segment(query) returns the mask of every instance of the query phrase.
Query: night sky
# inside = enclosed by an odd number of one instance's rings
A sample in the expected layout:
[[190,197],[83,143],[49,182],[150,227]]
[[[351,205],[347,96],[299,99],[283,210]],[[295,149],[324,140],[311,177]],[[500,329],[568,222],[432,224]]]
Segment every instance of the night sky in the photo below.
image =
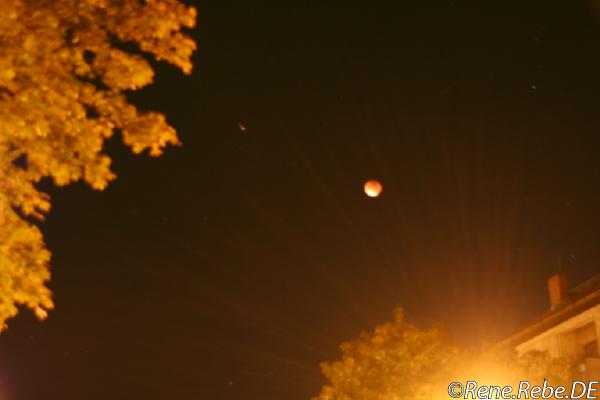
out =
[[[43,324],[26,311],[9,323],[9,330],[0,336],[0,380],[9,400],[307,399],[323,385],[318,363],[338,357],[338,343],[391,318],[394,307],[403,306],[410,321],[424,327],[441,321],[461,344],[470,345],[502,339],[547,309],[546,278],[562,268],[573,285],[600,273],[600,2],[531,0],[510,1],[280,2],[275,4],[259,1],[198,1],[199,27],[193,33],[199,44],[193,76],[185,77],[174,68],[159,64],[156,84],[130,97],[141,108],[163,111],[180,134],[184,146],[169,149],[163,157],[133,156],[116,137],[106,144],[118,178],[105,192],[95,192],[82,184],[51,190],[54,208],[42,228],[51,251],[56,309]],[[384,183],[382,197],[366,198],[361,185],[372,177]]]

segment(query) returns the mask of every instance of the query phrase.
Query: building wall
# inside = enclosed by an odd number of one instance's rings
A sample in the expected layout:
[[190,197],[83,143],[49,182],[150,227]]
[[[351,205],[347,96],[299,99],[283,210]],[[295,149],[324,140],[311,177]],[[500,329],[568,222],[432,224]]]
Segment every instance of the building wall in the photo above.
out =
[[568,357],[573,358],[581,363],[582,372],[591,377],[600,377],[600,360],[599,356],[600,350],[598,346],[600,335],[600,304],[581,313],[518,345],[516,350],[521,354],[533,350],[542,351],[546,351],[553,357]]

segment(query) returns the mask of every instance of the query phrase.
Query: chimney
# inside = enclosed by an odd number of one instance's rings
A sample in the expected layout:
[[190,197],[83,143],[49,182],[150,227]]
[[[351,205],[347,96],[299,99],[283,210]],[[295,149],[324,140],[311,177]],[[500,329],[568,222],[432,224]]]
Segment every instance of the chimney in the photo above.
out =
[[559,304],[567,298],[567,283],[566,276],[562,272],[554,275],[549,278],[547,282],[551,309],[555,309]]

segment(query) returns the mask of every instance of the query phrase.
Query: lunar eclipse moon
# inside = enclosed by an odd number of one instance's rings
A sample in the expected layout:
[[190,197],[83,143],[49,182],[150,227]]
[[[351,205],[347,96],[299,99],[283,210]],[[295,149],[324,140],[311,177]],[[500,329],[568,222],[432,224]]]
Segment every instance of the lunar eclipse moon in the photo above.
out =
[[381,195],[383,188],[382,184],[377,180],[373,179],[366,181],[364,185],[364,191],[367,196],[373,198],[379,197]]

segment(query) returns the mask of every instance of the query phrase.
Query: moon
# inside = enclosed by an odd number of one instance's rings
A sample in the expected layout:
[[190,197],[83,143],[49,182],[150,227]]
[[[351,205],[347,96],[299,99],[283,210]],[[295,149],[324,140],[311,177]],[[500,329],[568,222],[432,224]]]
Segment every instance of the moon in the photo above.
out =
[[377,180],[373,179],[366,181],[364,185],[364,191],[367,196],[373,198],[379,197],[382,192],[383,188],[382,184]]

